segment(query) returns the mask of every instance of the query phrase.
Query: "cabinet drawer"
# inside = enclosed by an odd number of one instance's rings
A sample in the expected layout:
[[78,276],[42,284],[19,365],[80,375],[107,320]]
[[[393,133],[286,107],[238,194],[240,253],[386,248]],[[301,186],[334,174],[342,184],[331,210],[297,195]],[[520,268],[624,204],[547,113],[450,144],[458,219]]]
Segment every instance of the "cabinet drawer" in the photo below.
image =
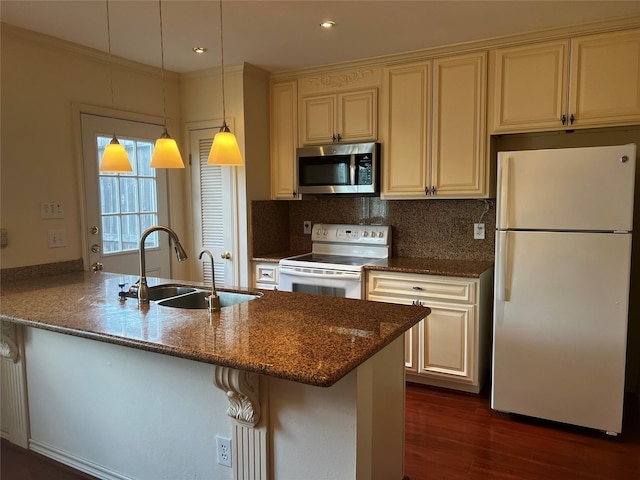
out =
[[255,265],[256,284],[268,284],[272,285],[278,283],[278,265],[262,264]]
[[369,297],[382,296],[407,297],[412,299],[450,301],[473,304],[476,300],[476,281],[473,280],[418,274],[368,272],[367,291]]

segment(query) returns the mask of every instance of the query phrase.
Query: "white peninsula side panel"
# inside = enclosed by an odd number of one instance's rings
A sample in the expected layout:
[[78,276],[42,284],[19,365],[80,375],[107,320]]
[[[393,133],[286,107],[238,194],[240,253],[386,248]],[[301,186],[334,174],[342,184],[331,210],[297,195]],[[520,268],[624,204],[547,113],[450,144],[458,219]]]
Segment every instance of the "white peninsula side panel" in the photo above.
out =
[[[238,423],[226,414],[230,404],[228,394],[216,386],[213,365],[34,328],[25,328],[24,340],[30,425],[30,449],[102,479],[141,480],[203,478],[222,480],[302,479],[327,480],[343,479],[374,480],[401,479],[403,474],[404,428],[404,344],[401,336],[329,388],[323,388],[262,375],[259,380],[261,420],[255,429],[249,426],[237,431]],[[232,439],[242,452],[231,452],[235,465],[231,468],[216,463],[216,435]]]
[[215,435],[231,438],[231,424],[226,412],[228,402],[225,394],[213,384],[211,365],[33,328],[25,328],[25,343],[31,436],[29,444],[31,449],[100,478],[140,480],[198,478],[233,479],[232,469],[216,464]]

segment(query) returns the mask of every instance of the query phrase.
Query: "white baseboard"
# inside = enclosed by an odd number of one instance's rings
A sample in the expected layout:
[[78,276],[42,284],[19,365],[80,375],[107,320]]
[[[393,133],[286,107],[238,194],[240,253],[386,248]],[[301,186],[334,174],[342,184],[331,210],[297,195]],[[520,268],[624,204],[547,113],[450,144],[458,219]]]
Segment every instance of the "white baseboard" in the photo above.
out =
[[103,480],[135,480],[130,477],[121,474],[97,464],[81,458],[52,446],[32,439],[29,439],[29,449],[75,469]]

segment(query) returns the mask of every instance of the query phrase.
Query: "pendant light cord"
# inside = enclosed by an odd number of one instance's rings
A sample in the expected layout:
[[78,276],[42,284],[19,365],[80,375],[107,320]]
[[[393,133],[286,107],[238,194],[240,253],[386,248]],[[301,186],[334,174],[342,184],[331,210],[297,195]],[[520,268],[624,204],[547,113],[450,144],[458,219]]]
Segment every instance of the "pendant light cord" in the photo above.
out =
[[[108,54],[109,74],[110,88],[111,104],[112,112],[114,109],[114,97],[113,78],[112,57],[111,42],[110,25],[110,21],[109,0],[106,0],[107,27],[108,41]],[[113,122],[114,138],[116,129],[115,124],[115,117],[111,116]]]
[[223,33],[223,29],[222,6],[222,0],[220,0],[219,4],[220,16],[220,33],[221,55],[221,65],[222,87],[222,95],[223,117],[223,126],[227,125],[226,124],[226,120],[225,97],[225,86],[224,63],[224,56]]
[[160,29],[161,51],[161,59],[162,81],[163,105],[163,114],[165,133],[167,128],[166,104],[166,99],[165,76],[164,59],[163,36],[162,6],[161,0],[159,0],[159,7]]

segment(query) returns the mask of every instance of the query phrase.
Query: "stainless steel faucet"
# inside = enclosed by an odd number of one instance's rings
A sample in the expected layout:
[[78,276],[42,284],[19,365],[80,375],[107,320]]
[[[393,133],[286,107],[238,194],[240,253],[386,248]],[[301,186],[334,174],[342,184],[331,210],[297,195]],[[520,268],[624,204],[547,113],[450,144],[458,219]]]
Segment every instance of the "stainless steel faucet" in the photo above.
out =
[[144,246],[147,236],[155,231],[163,231],[167,232],[174,243],[174,247],[178,261],[182,261],[187,260],[188,256],[183,248],[177,235],[171,228],[160,225],[149,227],[144,231],[140,239],[139,248],[140,277],[137,295],[139,305],[145,305],[149,304],[149,298],[147,281],[146,276],[145,250],[145,246]]
[[209,312],[216,312],[220,311],[220,301],[217,295],[215,285],[215,280],[214,259],[213,255],[210,250],[206,249],[201,251],[199,255],[199,259],[202,259],[203,255],[207,254],[210,258],[211,265],[212,287],[212,295],[208,298],[209,304]]

